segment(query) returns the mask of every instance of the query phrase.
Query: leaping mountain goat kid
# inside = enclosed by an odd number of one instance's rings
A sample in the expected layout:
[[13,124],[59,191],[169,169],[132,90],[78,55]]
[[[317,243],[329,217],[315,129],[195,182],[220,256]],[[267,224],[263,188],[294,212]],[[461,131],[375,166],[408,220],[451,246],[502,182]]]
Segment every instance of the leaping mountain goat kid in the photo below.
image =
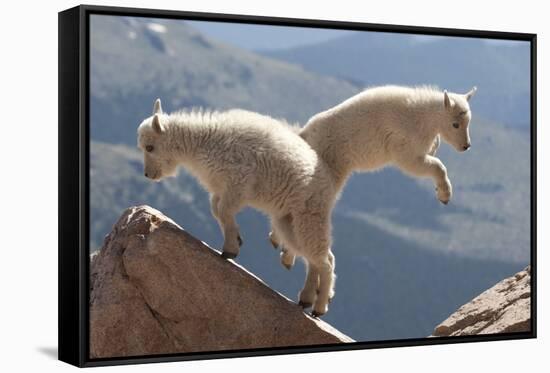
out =
[[222,257],[227,258],[236,258],[242,242],[234,216],[246,205],[256,208],[270,215],[272,225],[277,231],[288,252],[305,258],[308,270],[305,284],[299,296],[300,304],[305,308],[313,305],[313,316],[326,314],[328,301],[333,294],[334,272],[334,258],[330,252],[331,238],[330,215],[337,191],[328,172],[315,151],[287,124],[269,117],[241,110],[233,110],[222,112],[179,112],[168,114],[162,112],[160,100],[154,103],[153,115],[142,122],[138,130],[138,147],[144,152],[144,172],[146,177],[157,181],[165,177],[175,175],[178,165],[185,167],[210,193],[211,211],[221,227],[224,237]]
[[[334,107],[326,111],[314,115],[307,123],[300,134],[322,159],[337,190],[341,190],[349,176],[356,171],[369,171],[379,169],[388,165],[394,165],[409,175],[434,179],[437,198],[446,205],[452,197],[452,186],[445,166],[435,155],[440,143],[440,138],[461,152],[466,151],[471,145],[469,130],[471,115],[469,101],[476,91],[476,86],[466,94],[451,93],[427,86],[414,88],[395,86],[383,86],[365,90]],[[290,268],[295,258],[284,247],[281,259],[285,267]],[[278,246],[278,232],[274,226],[270,236],[274,246]]]

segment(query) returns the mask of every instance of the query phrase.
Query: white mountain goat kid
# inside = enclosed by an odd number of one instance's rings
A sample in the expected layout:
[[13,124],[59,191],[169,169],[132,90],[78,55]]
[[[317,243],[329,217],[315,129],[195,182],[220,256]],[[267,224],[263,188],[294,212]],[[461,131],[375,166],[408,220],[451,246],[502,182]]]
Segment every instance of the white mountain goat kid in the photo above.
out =
[[[314,115],[305,126],[300,134],[322,159],[338,192],[336,198],[350,175],[356,171],[372,171],[392,164],[411,176],[432,178],[435,183],[437,198],[446,205],[452,197],[452,186],[445,166],[435,155],[440,143],[440,138],[461,152],[466,151],[471,145],[469,130],[471,115],[469,101],[476,91],[476,86],[466,94],[451,93],[427,86],[414,88],[395,86],[383,86],[366,90],[328,110]],[[289,269],[294,263],[294,255],[283,246],[281,258],[282,264]],[[273,227],[270,238],[276,248],[279,244],[277,228]]]
[[210,193],[211,209],[220,226],[224,236],[222,257],[227,258],[236,258],[242,242],[234,215],[246,205],[259,209],[270,216],[272,226],[288,252],[305,258],[308,270],[305,284],[299,296],[300,304],[305,308],[313,305],[312,315],[318,316],[327,312],[329,299],[333,294],[334,272],[334,258],[330,252],[331,238],[330,214],[336,197],[337,188],[324,164],[313,149],[304,141],[290,125],[266,116],[241,110],[233,110],[222,112],[179,112],[168,114],[162,112],[160,100],[154,103],[153,115],[142,122],[138,130],[138,147],[144,152],[144,172],[146,177],[157,181],[165,177],[175,175],[178,165],[185,167]]

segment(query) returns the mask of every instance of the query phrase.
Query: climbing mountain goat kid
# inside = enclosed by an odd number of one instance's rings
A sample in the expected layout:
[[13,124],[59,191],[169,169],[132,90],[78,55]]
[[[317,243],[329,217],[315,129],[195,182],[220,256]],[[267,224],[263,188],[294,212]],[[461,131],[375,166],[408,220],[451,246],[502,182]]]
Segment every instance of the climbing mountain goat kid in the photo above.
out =
[[333,294],[334,271],[334,258],[330,251],[331,239],[330,214],[337,190],[317,153],[286,123],[269,117],[241,110],[233,110],[222,112],[179,112],[168,114],[162,112],[160,100],[154,103],[153,115],[142,122],[138,130],[138,147],[144,152],[144,172],[146,177],[157,181],[165,177],[175,175],[178,165],[185,167],[210,193],[211,211],[219,224],[224,236],[222,257],[227,258],[236,258],[242,242],[235,216],[244,206],[251,206],[269,214],[272,224],[288,252],[305,258],[308,269],[305,285],[299,295],[300,303],[304,308],[313,306],[312,315],[317,316],[326,313],[329,299]]
[[466,151],[471,145],[469,130],[471,115],[469,101],[476,91],[476,87],[464,95],[439,91],[431,87],[420,87],[414,88],[394,86],[384,86],[367,90],[326,111],[319,113],[310,119],[300,134],[323,159],[327,165],[337,185],[342,186],[353,171],[371,171],[387,165],[395,165],[406,173],[415,176],[432,178],[437,189],[437,198],[446,205],[452,196],[452,188],[445,166],[435,155],[440,142],[440,137],[460,152]]
[[[330,173],[332,182],[338,191],[342,189],[349,176],[356,171],[370,171],[392,164],[411,176],[428,177],[434,181],[437,198],[446,205],[452,197],[452,186],[445,166],[435,155],[442,139],[460,152],[466,151],[471,145],[469,130],[471,115],[469,101],[476,91],[476,86],[466,94],[451,93],[431,87],[417,87],[383,86],[365,90],[334,107],[313,116],[301,131],[300,136],[315,150]],[[282,264],[289,269],[294,262],[294,256],[284,248],[281,257]],[[270,237],[274,246],[279,246],[277,227],[273,227]]]

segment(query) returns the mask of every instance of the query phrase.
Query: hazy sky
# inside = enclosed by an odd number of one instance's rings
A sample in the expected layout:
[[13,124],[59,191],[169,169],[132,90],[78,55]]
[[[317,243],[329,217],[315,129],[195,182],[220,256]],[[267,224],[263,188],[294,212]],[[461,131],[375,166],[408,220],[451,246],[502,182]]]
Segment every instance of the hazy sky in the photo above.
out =
[[[219,22],[199,21],[186,21],[190,25],[199,30],[208,36],[232,45],[249,50],[271,50],[289,48],[304,45],[317,43],[363,31],[353,31],[298,27],[244,24]],[[420,43],[427,42],[432,42],[447,37],[424,35],[417,35],[413,37]],[[512,46],[525,42],[485,39],[487,43]]]
[[218,22],[188,21],[188,23],[205,34],[211,37],[242,48],[250,50],[268,50],[295,47],[296,46],[316,43],[336,38],[353,33],[353,31],[295,27],[261,25],[239,24]]

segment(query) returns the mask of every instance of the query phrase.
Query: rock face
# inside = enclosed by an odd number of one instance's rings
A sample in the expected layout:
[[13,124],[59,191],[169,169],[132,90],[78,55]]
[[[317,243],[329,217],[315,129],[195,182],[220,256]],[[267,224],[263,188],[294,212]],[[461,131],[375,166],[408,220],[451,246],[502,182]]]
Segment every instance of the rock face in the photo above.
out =
[[90,305],[90,357],[95,358],[255,348],[343,343],[354,341],[322,321],[308,316],[298,305],[271,289],[258,278],[233,262],[222,259],[218,253],[190,235],[161,213],[147,206],[128,208],[113,228],[99,253],[91,260]]
[[511,277],[500,282],[471,301],[461,307],[447,319],[435,328],[432,336],[452,336],[486,334],[520,332],[529,332],[531,327],[531,290],[530,286],[531,278],[531,266]]

